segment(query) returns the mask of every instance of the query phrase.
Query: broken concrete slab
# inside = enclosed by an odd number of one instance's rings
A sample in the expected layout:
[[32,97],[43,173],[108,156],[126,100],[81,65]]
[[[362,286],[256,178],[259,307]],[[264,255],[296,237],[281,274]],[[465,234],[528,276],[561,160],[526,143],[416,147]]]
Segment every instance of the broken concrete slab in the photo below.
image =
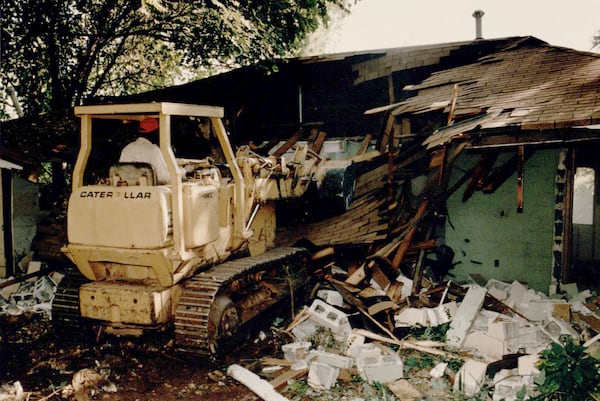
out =
[[447,333],[446,342],[449,346],[460,347],[464,341],[472,324],[483,304],[487,291],[485,287],[473,286],[467,292],[457,311],[455,316],[450,324],[450,328]]
[[479,392],[483,383],[484,383],[486,371],[488,365],[489,364],[472,359],[468,359],[462,366],[456,376],[454,383],[454,391],[462,393],[468,396],[473,396]]

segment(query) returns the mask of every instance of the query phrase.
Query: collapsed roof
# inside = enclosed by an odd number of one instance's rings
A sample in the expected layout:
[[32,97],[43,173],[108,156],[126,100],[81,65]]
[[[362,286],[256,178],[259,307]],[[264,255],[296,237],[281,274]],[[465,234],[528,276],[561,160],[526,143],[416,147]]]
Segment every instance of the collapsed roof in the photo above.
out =
[[471,147],[484,147],[579,141],[597,137],[600,121],[600,54],[583,52],[549,45],[534,38],[522,38],[500,51],[481,57],[475,62],[435,72],[421,82],[403,87],[405,92],[416,94],[390,106],[370,111],[389,111],[394,117],[429,118],[436,113],[452,114],[448,125],[423,133],[428,135],[424,142],[430,149],[456,139],[469,139]]

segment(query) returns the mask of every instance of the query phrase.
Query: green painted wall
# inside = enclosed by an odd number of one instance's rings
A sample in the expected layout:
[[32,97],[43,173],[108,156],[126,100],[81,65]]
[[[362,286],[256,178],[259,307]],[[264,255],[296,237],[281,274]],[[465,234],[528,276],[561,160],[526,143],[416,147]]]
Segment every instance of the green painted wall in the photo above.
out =
[[[515,280],[528,284],[530,288],[547,293],[551,279],[555,189],[555,177],[559,154],[559,150],[538,150],[524,163],[524,206],[522,214],[516,212],[516,173],[492,194],[484,194],[478,190],[466,203],[461,200],[466,184],[453,194],[447,201],[449,220],[446,225],[445,234],[446,242],[455,252],[455,262],[461,262],[452,271],[458,281],[467,280],[469,273],[479,273],[485,277],[511,282]],[[480,154],[463,152],[454,165],[450,185],[477,163]],[[495,167],[514,156],[514,152],[503,152],[496,162]]]

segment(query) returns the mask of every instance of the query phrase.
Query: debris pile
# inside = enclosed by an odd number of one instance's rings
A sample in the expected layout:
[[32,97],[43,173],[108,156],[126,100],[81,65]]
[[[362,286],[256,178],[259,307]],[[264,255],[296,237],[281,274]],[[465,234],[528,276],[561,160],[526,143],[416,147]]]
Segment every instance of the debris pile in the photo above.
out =
[[57,285],[60,281],[62,277],[61,273],[54,272],[48,275],[42,275],[45,271],[42,267],[42,262],[29,262],[26,274],[16,278],[10,277],[4,280],[0,280],[0,315],[8,315],[15,316],[27,313],[42,313],[51,319],[51,307]]
[[[389,396],[402,400],[426,399],[431,400],[445,400],[460,397],[482,397],[477,399],[509,400],[526,399],[542,394],[549,388],[543,367],[550,348],[575,344],[592,360],[591,389],[600,390],[599,352],[598,315],[599,298],[593,299],[589,291],[578,292],[575,286],[560,296],[548,297],[516,281],[512,283],[490,280],[482,285],[471,283],[462,285],[446,282],[435,288],[422,290],[418,296],[403,296],[394,302],[379,288],[378,303],[367,308],[358,288],[331,277],[316,289],[317,298],[299,314],[286,329],[294,341],[281,346],[281,359],[263,358],[262,377],[271,378],[270,382],[258,376],[244,384],[259,396],[266,386],[293,397],[299,382],[307,386],[303,390],[315,395],[347,390],[358,380],[368,387],[377,386]],[[377,283],[372,279],[371,291],[376,291]],[[365,399],[364,395],[354,392],[354,398]]]

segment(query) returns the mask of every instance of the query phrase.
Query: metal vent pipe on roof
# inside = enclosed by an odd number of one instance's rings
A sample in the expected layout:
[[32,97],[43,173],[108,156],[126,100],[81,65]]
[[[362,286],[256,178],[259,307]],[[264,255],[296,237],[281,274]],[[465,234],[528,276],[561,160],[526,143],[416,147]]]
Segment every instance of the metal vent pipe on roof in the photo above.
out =
[[472,15],[476,20],[476,39],[483,39],[482,30],[482,17],[484,16],[484,12],[481,10],[476,10]]

